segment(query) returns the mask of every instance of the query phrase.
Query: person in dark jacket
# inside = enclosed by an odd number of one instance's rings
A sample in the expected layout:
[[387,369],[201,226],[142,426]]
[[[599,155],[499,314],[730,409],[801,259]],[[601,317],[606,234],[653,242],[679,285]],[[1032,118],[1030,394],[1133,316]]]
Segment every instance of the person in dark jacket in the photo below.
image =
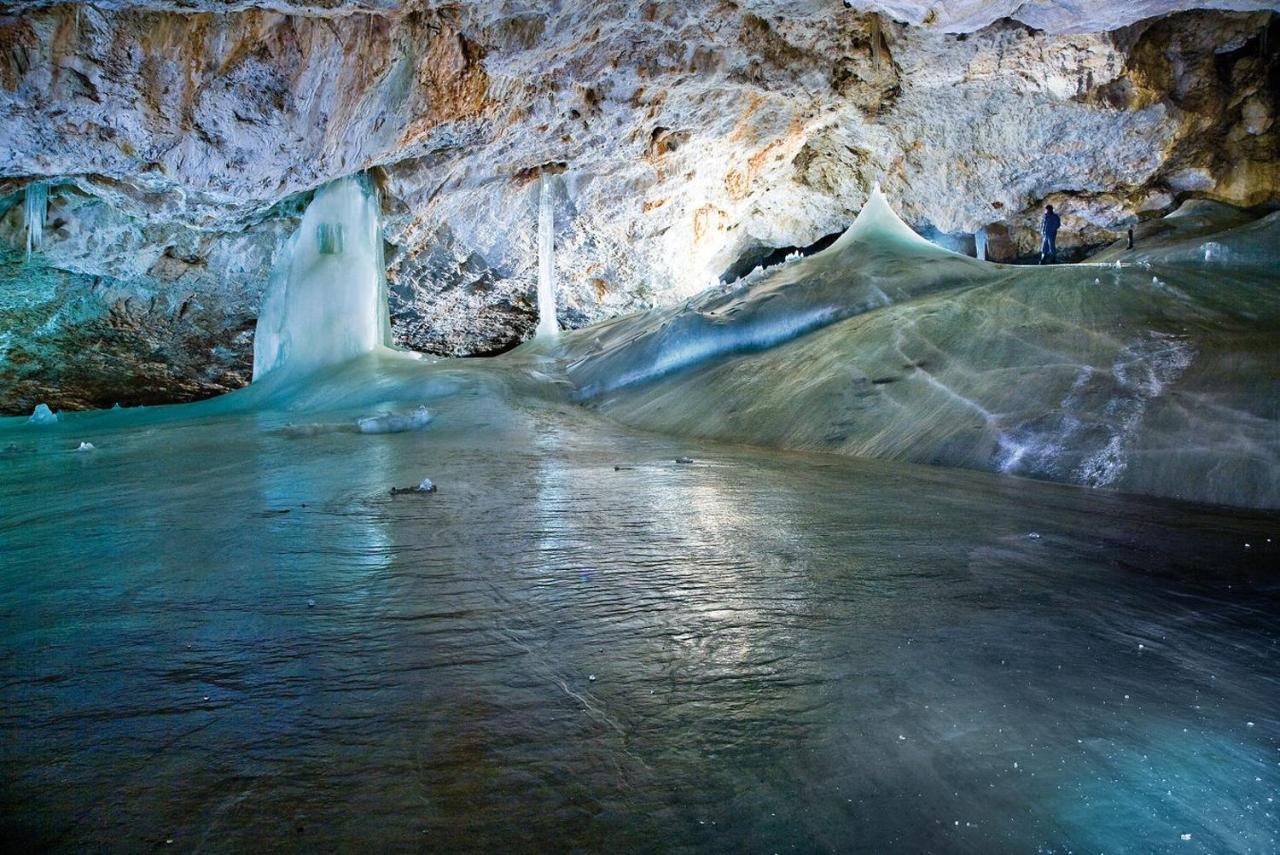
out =
[[1042,223],[1042,233],[1043,237],[1040,264],[1056,264],[1056,236],[1060,226],[1060,217],[1055,213],[1052,205],[1046,205]]

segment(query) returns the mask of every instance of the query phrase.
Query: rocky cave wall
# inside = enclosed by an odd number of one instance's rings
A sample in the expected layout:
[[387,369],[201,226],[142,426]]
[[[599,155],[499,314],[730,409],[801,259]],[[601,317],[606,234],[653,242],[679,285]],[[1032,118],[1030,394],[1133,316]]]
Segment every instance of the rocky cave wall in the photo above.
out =
[[[1275,118],[1279,71],[1274,3],[1097,2],[1065,20],[1057,3],[974,2],[938,4],[836,0],[557,4],[548,12],[495,0],[472,3],[13,3],[0,16],[0,242],[10,247],[0,258],[0,410],[27,413],[38,400],[69,407],[185,400],[240,386],[249,378],[253,321],[272,260],[315,187],[340,175],[371,169],[382,191],[395,338],[401,345],[448,356],[501,351],[528,336],[535,323],[537,177],[545,170],[557,172],[557,250],[562,322],[571,326],[682,298],[780,248],[805,247],[848,226],[877,180],[913,225],[961,244],[986,226],[995,258],[1011,258],[1034,251],[1039,207],[1053,201],[1063,213],[1065,247],[1103,244],[1132,222],[1162,214],[1190,195],[1251,207],[1280,202],[1280,155]],[[51,184],[48,235],[31,262],[23,262],[22,189],[33,180]],[[1148,18],[1194,5],[1247,11],[1198,11]]]

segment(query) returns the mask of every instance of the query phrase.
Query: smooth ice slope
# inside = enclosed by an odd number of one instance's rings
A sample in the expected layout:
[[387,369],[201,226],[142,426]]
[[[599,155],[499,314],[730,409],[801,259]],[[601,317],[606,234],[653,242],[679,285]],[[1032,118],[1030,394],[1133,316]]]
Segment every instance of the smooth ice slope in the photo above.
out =
[[[1280,507],[1280,328],[1280,214],[1216,234],[1211,222],[1239,222],[1203,211],[1152,231],[1147,245],[1110,263],[1032,268],[983,264],[938,249],[900,230],[891,215],[862,220],[826,252],[722,297],[712,297],[678,310],[650,313],[580,334],[569,350],[570,376],[601,411],[627,424],[678,434],[969,468],[1212,502],[1261,507]],[[732,353],[741,341],[775,346],[757,353]],[[807,319],[811,334],[783,342],[787,323],[800,332]]]
[[835,321],[935,291],[980,282],[985,264],[938,247],[918,235],[897,217],[877,187],[852,226],[825,251],[702,293],[679,306],[605,322],[567,336],[568,373],[584,399],[653,380],[727,354],[772,347]]
[[253,380],[257,381],[272,371],[299,377],[391,344],[379,208],[376,192],[364,177],[347,177],[321,188],[306,210],[301,225],[286,246],[271,275],[255,335]]

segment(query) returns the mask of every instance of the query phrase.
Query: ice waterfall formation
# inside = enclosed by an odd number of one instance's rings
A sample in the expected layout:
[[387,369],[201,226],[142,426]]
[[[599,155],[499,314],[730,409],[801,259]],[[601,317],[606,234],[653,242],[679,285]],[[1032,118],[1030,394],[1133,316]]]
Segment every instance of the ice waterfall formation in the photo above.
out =
[[26,256],[29,260],[33,251],[41,249],[43,242],[44,225],[46,221],[48,197],[48,185],[42,182],[35,182],[28,185],[25,190],[23,214],[26,231]]
[[988,239],[987,228],[984,226],[975,233],[975,255],[979,261],[987,261],[987,255]]
[[556,315],[554,268],[554,196],[555,180],[553,175],[542,173],[539,186],[538,227],[538,273],[537,296],[538,321],[535,336],[539,338],[554,338],[559,331]]
[[306,210],[301,224],[287,243],[270,276],[255,334],[253,376],[256,381],[272,371],[305,374],[391,344],[378,194],[365,176],[342,178],[319,189]]

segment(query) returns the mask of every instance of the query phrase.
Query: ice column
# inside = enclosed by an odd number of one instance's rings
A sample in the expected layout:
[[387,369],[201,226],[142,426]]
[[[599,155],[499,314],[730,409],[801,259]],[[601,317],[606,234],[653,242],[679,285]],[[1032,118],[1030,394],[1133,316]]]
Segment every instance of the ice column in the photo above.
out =
[[26,256],[29,260],[33,251],[42,249],[44,226],[46,221],[48,192],[48,185],[40,182],[35,182],[25,187],[24,204],[24,223],[27,232],[26,245]]
[[544,172],[541,177],[539,187],[538,228],[538,274],[537,297],[538,321],[534,337],[543,338],[555,337],[559,330],[556,314],[554,271],[554,197],[555,177]]
[[975,234],[975,254],[977,259],[983,261],[987,261],[987,246],[988,240],[987,227],[983,226]]
[[309,373],[327,365],[339,363],[390,344],[390,326],[378,194],[365,176],[341,178],[319,189],[306,210],[301,224],[282,250],[270,276],[255,333],[253,378],[257,380],[270,372]]

